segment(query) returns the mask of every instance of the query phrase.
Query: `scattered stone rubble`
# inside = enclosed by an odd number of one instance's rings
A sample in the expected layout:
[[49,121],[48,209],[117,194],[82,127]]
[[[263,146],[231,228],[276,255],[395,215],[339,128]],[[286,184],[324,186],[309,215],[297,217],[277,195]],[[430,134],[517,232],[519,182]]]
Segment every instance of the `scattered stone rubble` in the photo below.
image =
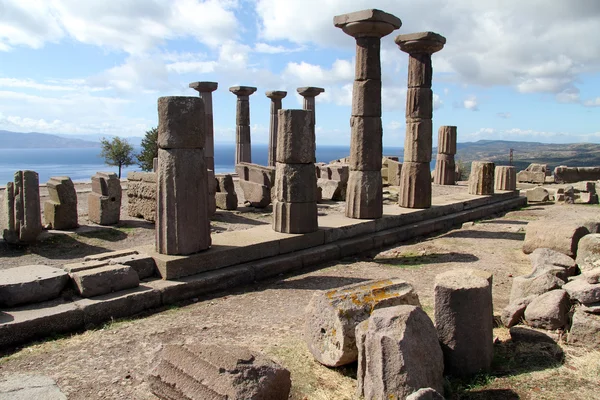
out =
[[113,225],[118,223],[120,219],[120,214],[122,195],[122,190],[120,181],[115,173],[97,172],[92,178],[92,191],[88,196],[88,217],[91,222],[101,225]]
[[6,226],[3,232],[3,238],[7,243],[30,242],[34,242],[42,231],[42,227],[40,207],[39,182],[38,174],[35,171],[25,170],[23,171],[17,171],[14,176],[14,182],[7,182],[4,198],[6,218]]

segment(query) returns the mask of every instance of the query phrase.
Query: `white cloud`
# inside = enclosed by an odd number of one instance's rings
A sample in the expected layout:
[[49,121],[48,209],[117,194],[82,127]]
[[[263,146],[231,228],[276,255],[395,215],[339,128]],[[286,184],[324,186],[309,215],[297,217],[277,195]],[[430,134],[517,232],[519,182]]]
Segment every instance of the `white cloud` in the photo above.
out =
[[434,93],[433,96],[433,110],[436,110],[442,108],[444,103],[443,102],[438,94]]
[[283,46],[275,46],[267,44],[268,43],[259,42],[254,45],[254,51],[260,53],[274,54],[287,53],[297,52],[305,50],[304,46],[293,48],[287,48]]
[[479,109],[478,102],[476,96],[472,95],[463,101],[463,107],[467,109],[473,111],[478,111]]
[[587,107],[600,107],[600,97],[596,97],[595,99],[591,99],[587,100],[582,104]]
[[282,74],[283,78],[293,80],[300,82],[300,86],[321,86],[354,80],[354,67],[350,61],[337,59],[333,63],[331,69],[326,69],[318,65],[308,63],[303,61],[299,63],[293,62],[288,63]]
[[496,114],[498,117],[503,119],[507,119],[511,118],[511,113],[507,112],[500,112]]

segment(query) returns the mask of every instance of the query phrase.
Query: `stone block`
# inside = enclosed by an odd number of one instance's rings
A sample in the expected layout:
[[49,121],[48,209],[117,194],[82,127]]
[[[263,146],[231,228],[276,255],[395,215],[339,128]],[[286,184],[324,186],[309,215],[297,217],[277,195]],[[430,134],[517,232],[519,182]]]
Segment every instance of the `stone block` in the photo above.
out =
[[351,130],[350,155],[350,170],[374,171],[382,169],[382,139],[383,131],[381,117],[362,117],[352,116],[350,120]]
[[[200,98],[196,97],[169,96],[158,98],[158,116],[159,120],[158,133],[158,146],[162,149],[199,149],[204,147],[206,136],[204,101]],[[161,161],[159,156],[159,169],[165,168],[160,165]]]
[[324,365],[333,367],[347,364],[357,360],[358,354],[355,337],[355,331],[358,324],[368,319],[372,312],[377,309],[406,304],[420,306],[418,296],[411,285],[401,279],[391,279],[387,280],[363,282],[315,293],[305,311],[305,332],[304,337],[309,349],[317,361]]
[[426,163],[404,162],[402,166],[399,199],[399,206],[409,208],[431,208],[431,177],[430,164]]
[[88,196],[88,219],[92,222],[101,225],[112,225],[118,223],[120,219],[120,212],[122,196],[122,191],[119,178],[113,173],[108,173],[98,172],[91,178],[92,182],[92,192]]
[[521,322],[524,317],[525,310],[531,301],[537,297],[536,295],[532,295],[525,298],[519,299],[513,303],[511,303],[502,310],[501,316],[501,320],[503,324],[506,328],[510,328],[515,325]]
[[525,310],[525,319],[528,325],[537,328],[552,330],[564,328],[567,323],[567,314],[570,308],[569,297],[565,290],[558,289],[550,291],[539,296],[532,300]]
[[139,277],[133,268],[123,265],[109,265],[100,267],[76,272],[70,274],[75,284],[78,293],[83,297],[92,297],[127,289],[139,286]]
[[[419,87],[412,87],[407,89],[406,110],[406,119],[416,119],[431,120],[433,115],[433,93],[431,89]],[[430,130],[429,137],[430,142],[432,134]],[[429,149],[431,149],[430,145]]]
[[178,254],[182,255],[195,253],[209,248],[211,244],[210,229],[210,221],[208,214],[207,171],[204,164],[203,150],[189,148],[167,150],[159,149],[159,162],[157,204],[156,239],[156,247],[159,252],[165,254]]
[[49,194],[50,200],[44,203],[44,221],[47,225],[51,225],[53,229],[69,229],[78,227],[77,200],[77,195],[73,183],[69,177],[52,177],[47,183],[47,187]]
[[245,201],[249,202],[252,207],[260,208],[264,208],[268,206],[271,202],[271,188],[267,186],[252,182],[248,181],[240,180],[239,182],[244,194]]
[[276,232],[289,233],[306,233],[313,232],[318,230],[318,225],[317,202],[308,202],[298,203],[281,201],[275,200],[273,204],[273,218],[272,227]]
[[225,399],[237,400],[252,399],[287,400],[291,387],[290,372],[259,353],[235,346],[220,347],[216,345],[196,344],[188,344],[184,345],[168,344],[160,352],[148,377],[149,389],[161,399],[186,399],[190,400]]
[[238,199],[236,194],[234,193],[217,192],[215,195],[215,199],[216,207],[222,210],[236,210],[238,205]]
[[441,126],[438,130],[438,153],[441,154],[453,155],[456,154],[457,132],[457,126]]
[[517,181],[516,174],[516,170],[514,166],[495,166],[495,182],[494,186],[495,190],[514,191],[516,190],[516,185]]
[[375,310],[368,320],[365,334],[359,350],[359,366],[364,365],[363,373],[356,374],[359,380],[363,378],[362,384],[357,385],[363,390],[357,395],[369,399],[402,399],[421,388],[431,387],[438,391],[443,393],[443,385],[444,359],[437,336],[437,332],[431,320],[421,308],[411,305],[402,305]]
[[469,178],[468,189],[468,193],[474,195],[489,195],[494,194],[495,174],[494,175],[495,166],[493,162],[473,161],[471,165],[471,172]]
[[355,79],[361,81],[369,79],[381,80],[381,73],[380,50],[381,42],[379,37],[366,37],[356,37],[356,51],[355,74]]
[[549,200],[549,191],[544,188],[540,186],[530,189],[526,191],[526,195],[528,202],[545,202]]
[[460,270],[454,270],[437,275],[435,280],[434,295],[435,322],[444,355],[445,373],[458,377],[471,376],[490,369],[493,357],[493,315],[492,294],[489,283],[486,279],[470,274],[465,274]]
[[456,183],[455,174],[456,167],[454,159],[454,155],[442,154],[438,154],[436,160],[435,170],[434,177],[434,183],[441,185],[453,185]]
[[35,171],[25,170],[23,171],[17,171],[14,176],[14,217],[16,232],[19,241],[24,242],[34,242],[42,231],[39,189],[39,179],[38,175]]
[[67,284],[69,280],[68,274],[61,269],[42,265],[29,265],[0,270],[0,305],[11,307],[22,304],[37,303],[56,298]]
[[584,312],[579,307],[574,313],[570,330],[567,339],[568,343],[573,345],[584,346],[593,349],[600,349],[600,316]]
[[582,237],[578,242],[576,258],[576,262],[582,272],[596,268],[600,266],[600,234],[592,233]]
[[580,239],[591,232],[585,225],[584,221],[558,219],[547,218],[529,222],[525,229],[525,237],[523,245],[523,252],[526,254],[532,253],[536,248],[548,248],[559,252],[571,257],[575,257]]
[[350,171],[346,195],[346,216],[350,218],[363,219],[372,219],[381,218],[383,211],[383,201],[381,171]]
[[387,171],[388,169],[387,177],[387,181],[389,185],[394,186],[399,186],[401,181],[402,163],[394,160],[388,159],[387,164]]
[[[345,33],[358,39],[364,36],[371,37],[381,37],[386,35],[399,28],[402,24],[400,19],[393,15],[377,9],[367,9],[363,10],[335,16],[333,20],[334,26],[343,29]],[[384,34],[379,31],[383,29],[389,32]],[[386,27],[377,27],[377,25],[390,25]]]
[[537,276],[547,272],[566,282],[569,277],[575,275],[577,272],[577,264],[572,258],[554,250],[545,248],[538,248],[529,255],[533,269],[531,276]]
[[519,276],[514,278],[512,284],[510,296],[510,303],[512,304],[517,302],[522,299],[526,298],[533,295],[538,296],[555,289],[560,289],[565,282],[548,272],[544,272],[536,276]]
[[216,176],[217,184],[217,192],[231,193],[235,193],[235,188],[232,176],[229,174],[224,174],[226,175],[222,175]]
[[134,249],[125,249],[121,250],[90,255],[84,257],[84,261],[101,261],[108,260],[112,258],[122,257],[128,255],[139,254],[139,251]]
[[600,283],[593,284],[588,282],[584,279],[575,279],[562,287],[568,294],[571,300],[576,300],[583,304],[591,304],[595,303],[600,302]]
[[431,119],[424,119],[426,120],[410,121],[406,123],[406,132],[404,146],[404,162],[412,162],[427,163],[431,162],[432,154],[432,123]]
[[264,185],[270,188],[273,186],[275,178],[275,167],[270,167],[262,166],[255,164],[242,162],[237,164],[235,168],[240,180],[248,181],[259,184]]
[[352,100],[352,116],[357,117],[381,117],[381,80],[375,79],[370,79],[362,81],[355,80],[353,85]]
[[5,229],[2,230],[3,238],[7,243],[11,243],[13,244],[18,242],[18,235],[15,218],[15,209],[14,182],[7,182],[4,195],[4,209],[3,211],[6,217],[5,222]]
[[111,259],[110,258],[109,265],[125,265],[131,267],[138,275],[139,279],[145,279],[156,275],[157,270],[155,261],[151,256],[144,254],[136,254],[134,255],[128,255]]
[[108,265],[110,260],[90,260],[92,261],[87,261],[72,263],[64,264],[62,268],[64,271],[70,274],[71,273],[87,270],[99,267]]
[[432,72],[433,74],[431,55],[425,52],[426,53],[413,53],[409,55],[407,87],[412,88],[431,88],[432,82]]
[[316,145],[314,128],[311,111],[303,110],[296,110],[282,109],[278,111],[278,126],[277,141],[276,162],[292,164],[313,164],[315,161],[315,151]]
[[321,190],[321,196],[322,200],[326,200],[343,201],[346,199],[346,194],[347,184],[340,181],[320,178],[317,181],[317,185]]
[[276,167],[275,192],[275,197],[279,202],[300,203],[308,203],[317,201],[317,179],[314,170],[314,164],[286,164],[277,162]]
[[349,178],[349,166],[345,164],[333,164],[327,166],[328,170],[328,175],[329,179],[339,181],[343,183],[347,183]]

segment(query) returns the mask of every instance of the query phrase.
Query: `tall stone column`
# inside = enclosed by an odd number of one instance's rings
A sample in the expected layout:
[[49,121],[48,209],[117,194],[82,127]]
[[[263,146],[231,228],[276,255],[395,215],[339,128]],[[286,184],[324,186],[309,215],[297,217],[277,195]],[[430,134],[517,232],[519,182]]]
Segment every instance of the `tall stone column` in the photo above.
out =
[[324,88],[316,87],[301,87],[297,88],[297,92],[304,98],[303,107],[304,110],[312,111],[312,121],[313,129],[316,123],[315,110],[315,97],[326,90]]
[[455,161],[454,157],[456,152],[457,132],[457,126],[441,126],[438,131],[438,154],[436,160],[434,183],[441,185],[454,185],[456,180],[455,177]]
[[242,86],[235,86],[228,89],[237,96],[236,119],[236,146],[235,163],[236,165],[241,162],[251,163],[251,143],[250,120],[250,113],[249,96],[253,94],[257,89],[256,87]]
[[423,32],[396,36],[395,42],[401,50],[409,54],[406,112],[406,133],[404,149],[404,160],[402,169],[399,202],[400,206],[410,208],[431,208],[431,176],[430,165],[432,153],[432,119],[433,113],[432,70],[431,55],[442,49],[446,41],[444,37],[436,33],[430,32]]
[[206,167],[208,171],[207,181],[208,189],[208,211],[210,217],[216,212],[216,203],[215,198],[216,188],[214,154],[214,125],[212,99],[212,92],[218,89],[218,82],[191,82],[189,87],[199,92],[199,96],[204,102],[204,109],[205,137],[204,151]]
[[204,103],[200,97],[159,97],[158,102],[158,115],[159,119],[158,132],[158,159],[156,229],[156,251],[162,254],[177,255],[192,254],[209,248],[211,244],[210,231],[210,221],[208,216],[207,171],[203,148],[205,142]]
[[382,184],[381,170],[382,166],[382,154],[381,85],[380,39],[402,26],[401,20],[394,16],[379,10],[370,9],[334,17],[334,25],[356,39],[356,61],[351,120],[350,171],[346,197],[346,217],[361,219],[381,218],[383,211]]
[[277,134],[278,126],[278,112],[282,107],[282,99],[286,97],[287,93],[286,91],[267,91],[266,96],[271,99],[270,118],[270,130],[268,152],[268,166],[275,166],[276,164]]
[[278,110],[278,139],[276,157],[275,192],[275,198],[273,204],[273,229],[278,232],[289,233],[308,233],[318,230],[317,203],[317,181],[314,164],[315,154],[315,147],[314,130],[312,126],[312,112],[305,110],[282,110]]

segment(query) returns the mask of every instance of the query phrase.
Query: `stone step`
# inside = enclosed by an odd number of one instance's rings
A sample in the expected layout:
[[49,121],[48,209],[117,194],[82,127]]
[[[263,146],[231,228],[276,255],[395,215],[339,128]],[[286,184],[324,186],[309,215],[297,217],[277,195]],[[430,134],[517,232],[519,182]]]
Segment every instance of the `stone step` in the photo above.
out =
[[68,274],[61,269],[43,265],[29,265],[0,270],[0,305],[11,307],[22,304],[35,303],[53,299],[57,297],[69,281]]
[[92,297],[127,289],[139,286],[139,278],[135,270],[129,266],[116,264],[70,273],[78,292],[82,297]]

